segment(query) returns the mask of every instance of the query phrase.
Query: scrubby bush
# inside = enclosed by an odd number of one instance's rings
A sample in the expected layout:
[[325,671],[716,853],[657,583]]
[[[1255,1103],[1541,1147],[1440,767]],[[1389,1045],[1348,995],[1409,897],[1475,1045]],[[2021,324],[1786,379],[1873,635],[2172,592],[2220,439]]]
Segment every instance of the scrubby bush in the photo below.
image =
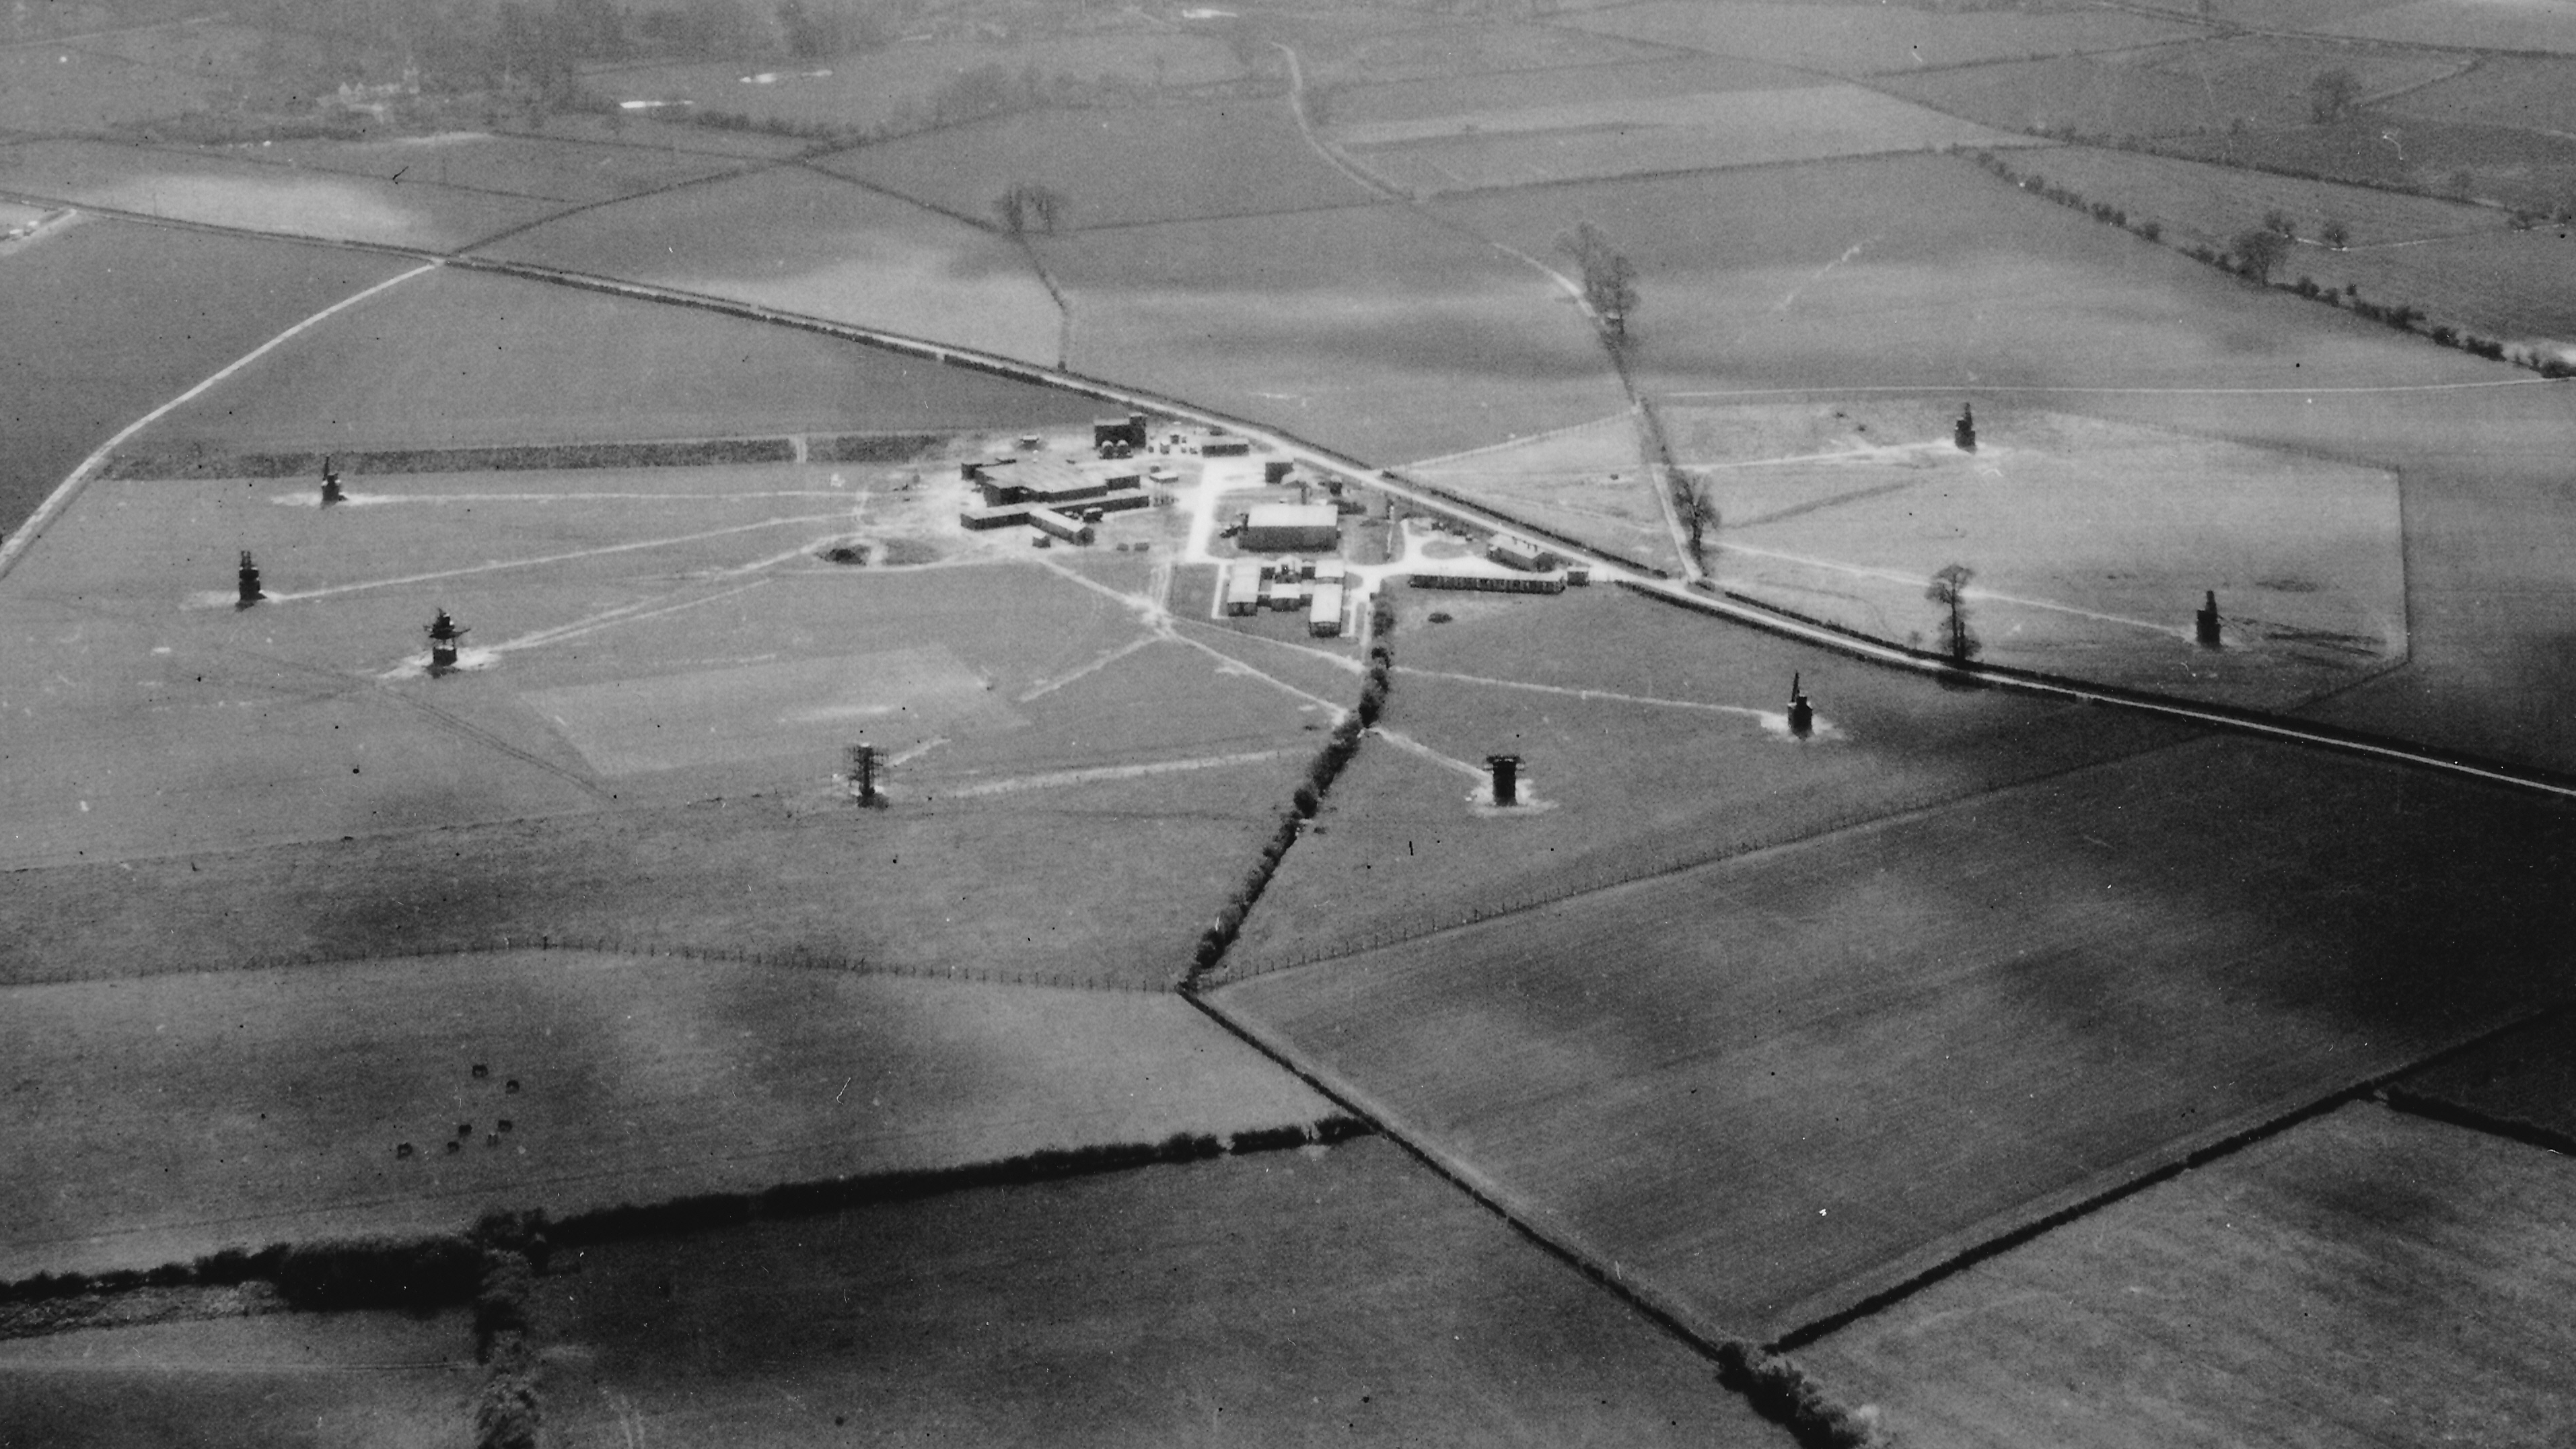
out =
[[2161,223],[2155,220],[2150,219],[2139,222],[2136,229],[2138,235],[2151,242],[2157,242],[2161,236]]
[[1300,782],[1292,796],[1292,805],[1298,815],[1304,818],[1312,818],[1320,808],[1320,799],[1314,785],[1310,782]]
[[275,1283],[285,1300],[299,1308],[423,1307],[463,1302],[473,1294],[482,1272],[480,1251],[462,1236],[444,1235],[415,1241],[357,1239],[295,1246],[282,1251],[274,1270]]
[[1808,1449],[1879,1449],[1891,1442],[1874,1407],[1848,1408],[1837,1403],[1794,1361],[1736,1340],[1721,1345],[1716,1356],[1720,1382],[1745,1396],[1758,1413],[1787,1427],[1795,1439]]

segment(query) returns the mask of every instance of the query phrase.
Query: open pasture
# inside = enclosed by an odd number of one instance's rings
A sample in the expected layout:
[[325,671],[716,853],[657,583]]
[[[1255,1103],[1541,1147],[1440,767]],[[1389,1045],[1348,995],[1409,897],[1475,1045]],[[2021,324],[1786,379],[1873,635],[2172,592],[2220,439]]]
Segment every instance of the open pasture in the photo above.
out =
[[1372,461],[1389,464],[1474,447],[1601,417],[1625,402],[1591,328],[1548,278],[1492,249],[1397,206],[1374,206],[1248,219],[1175,223],[1037,240],[1038,250],[1069,295],[1073,314],[1071,364],[1077,371],[1179,396]]
[[2104,10],[1943,12],[1890,6],[1783,3],[1693,3],[1689,0],[1651,0],[1567,17],[1563,23],[1598,33],[1848,76],[1899,73],[1922,68],[2113,50],[2196,37],[2204,33],[2197,25],[2126,12]]
[[1341,139],[1365,140],[1382,136],[1381,128],[1436,123],[1445,128],[1499,123],[1518,112],[1586,103],[1611,95],[1637,100],[1684,97],[1716,92],[1757,91],[1813,86],[1814,76],[1784,68],[1700,54],[1609,66],[1587,65],[1419,79],[1391,84],[1342,86],[1307,95],[1309,113]]
[[189,1444],[211,1449],[458,1449],[471,1442],[474,1348],[468,1313],[460,1310],[433,1314],[369,1310],[160,1323],[60,1333],[0,1342],[0,1443],[105,1449],[135,1444]]
[[[1367,742],[1327,798],[1317,824],[1287,857],[1226,961],[1229,975],[1249,975],[1421,936],[1490,916],[1699,865],[2187,739],[2176,726],[1987,691],[1944,690],[1924,679],[1848,664],[1814,650],[1602,586],[1547,598],[1399,588],[1395,686],[1382,724],[1395,738]],[[1499,811],[1481,805],[1482,761],[1494,752],[1518,754],[1531,810]],[[1786,734],[1785,705],[1794,678],[1816,703],[1820,733],[1803,743]]]
[[1091,399],[856,344],[711,313],[447,267],[334,317],[159,422],[129,449],[153,453],[513,446],[859,431],[939,431],[1084,423],[1098,410]]
[[2164,144],[2177,154],[2227,165],[2270,169],[2430,192],[2549,214],[2566,205],[2576,190],[2576,141],[2561,133],[2494,125],[2386,119],[2336,127],[2288,126],[2231,135],[2173,138]]
[[524,950],[6,989],[5,1038],[19,1085],[0,1124],[14,1169],[0,1193],[0,1276],[152,1265],[265,1242],[460,1231],[491,1208],[542,1208],[553,1214],[835,1176],[992,1162],[1046,1148],[1158,1143],[1178,1132],[1219,1135],[1323,1121],[1331,1105],[1173,996],[865,976],[831,969]]
[[1493,189],[1607,177],[1815,160],[1947,147],[2028,145],[2024,138],[1960,120],[1857,86],[1828,86],[1707,92],[1681,97],[1605,98],[1459,121],[1415,122],[1375,126],[1343,137],[1358,160],[1414,194]]
[[1008,240],[908,202],[811,169],[791,168],[720,180],[581,212],[499,241],[487,253],[501,258],[685,289],[966,346],[1045,365],[1058,360],[1059,310],[1021,252]]
[[1623,413],[1527,439],[1405,465],[1404,476],[1475,500],[1497,511],[1619,556],[1678,570],[1679,561],[1656,489],[1655,476],[1644,464],[1635,414]]
[[1641,304],[1630,325],[1630,367],[1644,389],[1675,402],[1726,400],[1744,392],[1818,386],[1960,390],[1963,398],[2020,386],[2207,391],[2433,383],[2495,377],[2492,365],[2392,336],[2386,329],[2289,296],[2264,296],[2187,258],[2000,182],[1965,157],[1912,156],[1596,183],[1437,203],[1442,216],[1540,255],[1578,218],[1591,218],[1636,266]]
[[2398,115],[2431,121],[2565,132],[2576,131],[2576,60],[2554,58],[2482,56],[2474,68],[2450,80],[2417,89],[2390,103],[2387,109]]
[[1332,88],[1444,81],[1471,76],[1538,76],[1552,71],[1610,73],[1604,68],[1676,58],[1676,48],[1650,40],[1632,40],[1559,24],[1527,24],[1498,19],[1422,19],[1356,12],[1338,16],[1265,17],[1261,26],[1297,51],[1308,83]]
[[2564,987],[2568,969],[2570,819],[2510,794],[2298,750],[2212,738],[1502,917],[1409,944],[1221,987],[1212,1002],[1319,1080],[1508,1204],[1517,1217],[1710,1332],[1778,1337],[1847,1309],[1970,1250],[2251,1127],[2493,1028]]
[[2459,1114],[2565,1144],[2576,1141],[2576,1021],[2562,1010],[2488,1040],[2401,1079],[2389,1088],[2390,1099],[2406,1107],[2448,1115]]
[[1018,183],[1046,185],[1064,195],[1069,203],[1058,230],[1366,204],[1380,199],[1317,155],[1301,135],[1285,98],[1265,97],[1187,106],[1031,112],[862,147],[821,160],[820,166],[953,214],[994,222],[1001,194]]
[[2062,1445],[2465,1443],[2544,1446],[2576,1434],[2569,1363],[2576,1344],[2560,1307],[2576,1288],[2576,1171],[2563,1156],[2355,1103],[2115,1202],[1842,1329],[1797,1355],[1834,1385],[1881,1403],[1908,1443],[1928,1449],[2050,1449]]
[[843,1445],[859,1424],[888,1440],[1110,1446],[1199,1442],[1528,1445],[1603,1444],[1785,1449],[1790,1439],[1716,1384],[1703,1358],[1469,1202],[1388,1144],[1364,1138],[1327,1149],[1262,1154],[1023,1187],[983,1190],[583,1251],[581,1273],[540,1282],[539,1332],[561,1348],[549,1370],[549,1424],[588,1443],[638,1429],[657,1444]]
[[2359,51],[2292,39],[2243,39],[2145,47],[2132,51],[1998,63],[1881,77],[1883,88],[1940,110],[2008,130],[2141,137],[2223,132],[2238,124],[2293,128],[2309,121],[2308,82],[2323,72],[2340,69],[2356,76],[2364,98],[2400,92],[2457,72],[2467,63],[2461,58],[2400,51]]
[[2460,47],[2499,51],[2576,53],[2576,4],[2566,0],[2414,0],[2314,25],[2319,33],[2407,44]]
[[[2420,244],[2506,231],[2509,218],[2493,208],[2372,188],[2317,181],[2155,154],[2067,145],[2044,154],[2011,158],[2028,183],[2069,189],[2090,202],[2105,202],[2127,212],[2132,226],[2151,220],[2161,225],[2163,239],[2177,245],[2202,244],[2219,251],[2273,209],[2290,215],[2300,239],[2277,268],[2283,279],[2314,272],[2320,280],[2378,250],[2443,252]],[[2329,253],[2318,237],[2328,221],[2340,221],[2349,233],[2347,254]],[[2407,294],[2365,290],[2365,294],[2386,297]]]
[[561,203],[372,177],[288,170],[217,155],[97,141],[30,142],[0,149],[0,189],[86,206],[257,232],[448,252],[563,209]]
[[0,465],[0,532],[12,533],[84,458],[125,426],[316,311],[405,269],[400,260],[349,251],[199,234],[91,218],[58,222],[0,259],[0,387],[5,387]]
[[637,145],[589,144],[473,131],[364,141],[306,140],[222,148],[218,151],[273,165],[384,178],[402,176],[407,184],[424,183],[586,205],[714,176],[757,163]]
[[0,130],[51,136],[92,133],[204,107],[218,94],[215,78],[156,68],[92,50],[38,45],[0,46]]
[[1043,36],[1015,43],[956,40],[913,40],[818,60],[721,61],[588,71],[586,85],[617,100],[680,100],[706,110],[850,132],[915,128],[927,122],[935,95],[969,73],[994,66],[1015,78],[1034,67],[1044,84],[1059,88],[1110,84],[1137,89],[1189,89],[1240,80],[1246,73],[1232,51],[1216,36],[1163,31]]
[[[1974,569],[1964,616],[1986,662],[2242,705],[2283,708],[2354,682],[2403,659],[2407,641],[2400,495],[2394,472],[2056,412],[2022,401],[1981,412],[1978,451],[1964,454],[1952,444],[1950,400],[1870,394],[1856,399],[1664,410],[1678,459],[1717,508],[1711,568],[1721,587],[1873,637],[1935,651],[1946,649],[1947,612],[1925,597],[1934,573],[1956,564]],[[2213,652],[2194,643],[2192,616],[2209,590],[2218,594],[2228,648]]]

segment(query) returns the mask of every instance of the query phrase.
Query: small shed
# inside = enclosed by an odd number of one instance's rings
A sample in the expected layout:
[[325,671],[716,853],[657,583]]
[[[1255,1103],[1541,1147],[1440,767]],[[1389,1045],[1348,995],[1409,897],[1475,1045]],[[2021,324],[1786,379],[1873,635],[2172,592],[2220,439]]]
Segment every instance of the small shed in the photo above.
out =
[[1345,591],[1341,584],[1319,584],[1314,588],[1308,611],[1308,626],[1310,635],[1318,637],[1338,636],[1343,630]]

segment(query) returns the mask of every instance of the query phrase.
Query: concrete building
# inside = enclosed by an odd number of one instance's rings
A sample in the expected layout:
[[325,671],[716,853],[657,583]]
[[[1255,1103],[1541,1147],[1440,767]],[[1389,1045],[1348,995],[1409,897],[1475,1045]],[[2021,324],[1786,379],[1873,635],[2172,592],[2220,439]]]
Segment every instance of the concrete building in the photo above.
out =
[[1122,446],[1131,450],[1143,448],[1146,444],[1146,419],[1143,413],[1131,413],[1126,415],[1096,418],[1093,425],[1093,441],[1095,449],[1107,449],[1113,446]]
[[1223,598],[1223,611],[1230,616],[1249,616],[1257,613],[1262,603],[1262,580],[1259,569],[1249,563],[1239,563],[1229,567],[1226,573]]
[[1488,549],[1488,556],[1505,566],[1530,572],[1540,572],[1552,567],[1556,561],[1553,555],[1536,545],[1520,539],[1497,535]]
[[1339,514],[1333,507],[1321,505],[1263,505],[1247,512],[1239,537],[1241,547],[1254,551],[1316,550],[1337,553],[1339,544]]
[[1115,491],[1141,488],[1141,473],[1131,468],[1086,468],[1061,460],[1038,455],[992,460],[965,465],[968,477],[982,493],[987,508],[1023,502],[1056,508],[1102,498]]
[[1091,526],[1076,518],[1050,508],[1033,506],[1028,509],[1027,520],[1032,526],[1044,533],[1078,544],[1089,544],[1095,539],[1095,533]]

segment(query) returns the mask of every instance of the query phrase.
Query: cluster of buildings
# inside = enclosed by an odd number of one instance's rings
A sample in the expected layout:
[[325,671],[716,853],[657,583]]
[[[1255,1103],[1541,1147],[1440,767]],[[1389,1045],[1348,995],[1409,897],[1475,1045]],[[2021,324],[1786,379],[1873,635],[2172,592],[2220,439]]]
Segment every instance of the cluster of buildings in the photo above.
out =
[[1051,536],[1085,544],[1093,539],[1092,527],[1108,513],[1151,506],[1153,495],[1144,488],[1141,474],[1132,467],[1089,465],[1051,458],[1031,450],[1025,454],[966,461],[959,466],[962,477],[977,490],[983,502],[961,509],[960,523],[968,529],[979,530],[1027,524]]
[[1250,616],[1265,610],[1305,610],[1310,635],[1329,638],[1343,632],[1347,593],[1347,575],[1344,561],[1336,557],[1305,559],[1284,556],[1276,559],[1242,560],[1228,566],[1223,583],[1223,609],[1230,616]]

